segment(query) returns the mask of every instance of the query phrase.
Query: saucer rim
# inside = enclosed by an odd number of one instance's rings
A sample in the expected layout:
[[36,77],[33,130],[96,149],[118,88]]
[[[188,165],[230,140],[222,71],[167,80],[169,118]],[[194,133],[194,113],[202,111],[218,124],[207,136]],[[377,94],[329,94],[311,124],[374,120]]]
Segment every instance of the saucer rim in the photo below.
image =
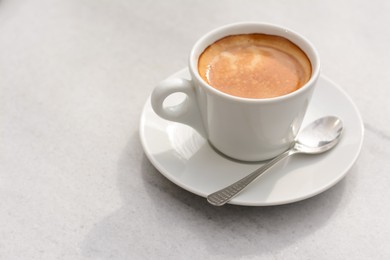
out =
[[[315,196],[328,190],[342,180],[350,170],[358,158],[360,154],[363,145],[365,129],[363,120],[358,108],[346,91],[328,77],[321,74],[318,81],[323,80],[329,83],[348,100],[349,104],[353,109],[357,118],[360,132],[356,135],[359,139],[359,144],[354,152],[354,156],[342,172],[335,178],[322,187],[304,196],[296,197],[290,199],[286,199],[282,201],[268,202],[261,202],[255,203],[241,200],[237,197],[231,200],[229,204],[244,206],[272,206],[288,204],[304,200]],[[140,120],[139,135],[144,152],[148,159],[157,170],[161,174],[170,181],[176,185],[196,195],[206,198],[208,194],[205,194],[196,190],[190,186],[173,178],[169,173],[165,173],[165,169],[158,160],[153,157],[151,152],[148,147],[144,129],[146,117],[144,116],[147,108],[150,103],[150,95],[146,101],[142,109]],[[184,73],[189,74],[188,68],[184,68],[168,76],[167,78],[175,77]]]

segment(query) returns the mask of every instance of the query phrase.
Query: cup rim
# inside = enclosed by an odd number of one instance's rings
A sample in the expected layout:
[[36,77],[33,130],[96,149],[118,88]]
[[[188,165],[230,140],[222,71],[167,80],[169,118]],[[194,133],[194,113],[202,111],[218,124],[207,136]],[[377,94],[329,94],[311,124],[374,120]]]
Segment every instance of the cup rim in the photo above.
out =
[[[210,31],[197,40],[190,52],[189,63],[189,69],[192,77],[196,79],[209,92],[232,101],[248,103],[273,103],[292,98],[306,91],[316,83],[320,73],[320,60],[318,52],[312,43],[307,38],[293,30],[286,27],[274,24],[262,22],[239,22],[225,25]],[[243,34],[249,34],[252,33],[263,33],[272,34],[284,37],[291,41],[304,51],[310,61],[312,68],[312,74],[308,82],[298,89],[290,93],[280,96],[268,98],[248,98],[231,95],[216,89],[211,86],[199,75],[198,68],[198,60],[201,53],[210,45],[217,40],[230,35]],[[238,32],[234,33],[229,33],[229,31],[242,31],[242,33]],[[220,34],[223,34],[217,38],[216,36]],[[258,27],[258,31],[254,29]]]

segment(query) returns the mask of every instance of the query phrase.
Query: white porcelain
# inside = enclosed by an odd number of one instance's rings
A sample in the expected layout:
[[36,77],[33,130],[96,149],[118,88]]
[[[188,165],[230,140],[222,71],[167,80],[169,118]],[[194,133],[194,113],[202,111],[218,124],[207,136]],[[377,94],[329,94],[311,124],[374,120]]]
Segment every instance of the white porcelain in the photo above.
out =
[[[157,114],[165,119],[183,123],[189,125],[195,129],[203,136],[208,139],[213,146],[226,155],[233,158],[246,161],[257,161],[269,159],[283,152],[290,146],[299,130],[320,72],[320,63],[318,53],[309,41],[295,32],[285,28],[269,24],[253,23],[239,23],[222,27],[208,33],[196,42],[190,54],[189,65],[191,80],[179,78],[171,78],[160,83],[153,92],[151,97],[152,107]],[[251,99],[232,96],[219,91],[211,87],[199,76],[197,68],[198,59],[203,50],[217,40],[231,34],[242,34],[244,33],[263,33],[283,36],[296,44],[307,54],[312,64],[312,76],[308,83],[295,92],[280,97],[265,99]],[[177,92],[182,92],[187,96],[186,100],[178,105],[167,108],[163,105],[165,99],[170,95]]]
[[[232,204],[257,206],[285,204],[308,198],[324,191],[331,187],[343,178],[356,160],[361,148],[364,132],[363,123],[358,110],[352,101],[342,89],[325,77],[321,76],[306,115],[303,122],[303,126],[320,117],[328,115],[335,115],[341,118],[345,127],[342,139],[334,149],[324,154],[312,156],[306,155],[296,155],[277,166],[250,186],[230,202]],[[165,120],[155,114],[148,99],[143,110],[140,125],[140,137],[145,153],[154,166],[167,178],[179,186],[193,193],[203,197],[230,184],[243,177],[261,165],[261,163],[246,163],[231,159],[215,151],[206,140],[191,127],[175,122]],[[171,78],[190,78],[189,71],[185,69],[171,76]]]

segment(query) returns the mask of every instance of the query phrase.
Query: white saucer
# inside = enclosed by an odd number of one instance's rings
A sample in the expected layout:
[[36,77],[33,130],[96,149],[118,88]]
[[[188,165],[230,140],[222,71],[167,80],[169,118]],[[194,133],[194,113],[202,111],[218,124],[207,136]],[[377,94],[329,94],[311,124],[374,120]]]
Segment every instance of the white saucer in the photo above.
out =
[[[230,202],[232,204],[254,206],[277,205],[294,202],[308,198],[320,193],[333,186],[344,177],[357,158],[363,142],[364,129],[362,120],[358,110],[353,102],[343,90],[327,78],[322,76],[319,81],[304,121],[303,126],[319,117],[329,115],[335,115],[341,118],[345,127],[341,141],[332,151],[319,155],[296,155],[291,157],[273,168],[266,174],[257,180]],[[167,121],[156,115],[152,109],[148,98],[142,113],[140,127],[140,137],[145,153],[153,165],[168,179],[179,186],[191,192],[204,197],[240,179],[262,165],[262,163],[245,163],[232,160],[216,152],[207,141],[191,128],[183,124]],[[183,69],[170,77],[190,77],[187,69]]]

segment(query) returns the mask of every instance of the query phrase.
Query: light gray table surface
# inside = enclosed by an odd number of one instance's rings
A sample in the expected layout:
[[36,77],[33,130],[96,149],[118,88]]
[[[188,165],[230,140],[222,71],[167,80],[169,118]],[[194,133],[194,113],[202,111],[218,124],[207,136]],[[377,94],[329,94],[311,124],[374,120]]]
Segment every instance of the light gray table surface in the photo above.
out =
[[[0,259],[340,259],[390,259],[390,202],[390,125],[389,121],[390,75],[390,1],[215,1],[40,0],[0,0]],[[239,21],[261,21],[283,25],[302,33],[317,46],[322,59],[322,73],[342,87],[358,107],[365,124],[364,142],[359,158],[343,180],[327,191],[307,200],[282,206],[262,207],[225,206],[213,207],[203,198],[186,191],[167,180],[151,164],[144,153],[139,137],[139,125],[142,108],[155,85],[161,80],[186,66],[188,54],[196,39],[210,30],[222,25]]]

